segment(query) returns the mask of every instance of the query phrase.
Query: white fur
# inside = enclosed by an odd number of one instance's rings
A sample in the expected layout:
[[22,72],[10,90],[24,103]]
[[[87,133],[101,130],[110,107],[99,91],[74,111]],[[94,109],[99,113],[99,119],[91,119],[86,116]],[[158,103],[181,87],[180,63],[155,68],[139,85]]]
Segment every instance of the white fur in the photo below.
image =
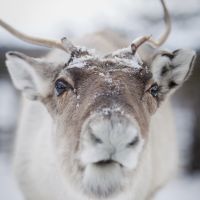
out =
[[[22,60],[22,58],[15,55],[11,55],[7,52],[6,57],[7,58],[6,63],[9,73],[14,84],[16,88],[22,91],[24,95],[30,99],[34,99],[36,97],[40,94],[46,95],[47,92],[49,87],[49,83],[43,80],[43,77],[40,76],[34,68],[27,60],[30,58],[25,55],[17,52],[13,52],[18,55],[24,57]],[[32,59],[33,62],[35,62],[34,65],[39,65],[36,67],[41,67],[39,62],[37,62],[41,59]],[[49,67],[51,67],[50,64]]]
[[[63,178],[56,161],[56,157],[53,146],[52,131],[54,130],[51,118],[40,102],[33,102],[25,99],[24,103],[21,121],[18,131],[18,137],[15,160],[15,165],[17,176],[23,190],[27,196],[28,200],[45,200],[43,199],[53,200],[57,199],[62,200],[70,199],[71,200],[90,200],[81,196],[81,193],[75,191],[70,186],[70,182],[66,183]],[[116,200],[143,200],[159,186],[163,185],[174,173],[176,168],[176,148],[174,127],[172,125],[172,117],[170,112],[168,103],[165,103],[159,110],[152,119],[151,130],[148,143],[142,153],[134,179],[129,182],[127,190],[122,192],[118,197],[112,197]],[[112,172],[105,170],[106,174],[106,180],[101,175],[102,171],[100,172],[92,166],[90,164],[85,173],[83,182],[90,187],[91,183],[88,178],[94,177],[97,185],[99,181],[105,180],[105,183],[113,185],[118,184],[118,188],[123,184],[127,184],[125,179],[121,183],[116,181],[122,177],[122,171],[121,173],[117,165]],[[91,176],[98,173],[99,173],[99,176]],[[129,174],[129,170],[123,172]]]
[[[6,64],[11,75],[12,80],[18,90],[24,90],[26,95],[29,97],[34,96],[38,94],[38,89],[36,83],[37,82],[39,82],[37,77],[35,74],[35,73],[31,67],[24,61],[23,60],[16,57],[12,57],[12,59],[9,58],[12,56],[7,55],[7,59]],[[19,69],[20,66],[20,71]]]
[[[141,150],[144,142],[140,134],[140,131],[136,122],[133,122],[124,115],[122,120],[117,115],[112,116],[110,120],[101,118],[101,116],[96,115],[91,117],[86,123],[85,127],[83,129],[83,134],[86,138],[82,138],[84,147],[81,153],[81,161],[86,165],[94,163],[103,160],[107,160],[111,159],[117,162],[130,169],[134,169],[136,167]],[[90,130],[87,129],[91,129],[93,135],[94,135],[102,141],[101,145],[100,143],[95,144],[90,138]],[[138,144],[133,147],[127,145],[137,137],[139,138]]]
[[[125,185],[127,180],[123,175],[126,171],[133,171],[136,167],[138,163],[139,158],[144,142],[142,138],[137,123],[133,122],[124,116],[122,120],[117,116],[112,116],[111,119],[101,119],[101,116],[95,115],[86,122],[85,129],[83,129],[85,138],[82,138],[83,142],[83,150],[81,153],[81,160],[86,168],[83,177],[83,186],[86,193],[91,193],[92,190],[95,193],[100,193],[101,196],[107,196],[110,192],[117,191],[116,195],[121,191],[120,189]],[[110,165],[103,166],[99,166],[94,163],[104,160],[108,160],[111,159],[117,162]],[[101,140],[101,143],[94,143],[90,138],[90,131],[88,130],[88,126],[94,135]],[[137,136],[139,139],[138,143],[131,147],[127,145],[136,138]],[[121,164],[123,168],[118,165]]]
[[[171,59],[166,56],[164,56],[158,55],[153,61],[152,65],[152,69],[154,80],[158,82],[159,83],[161,82],[162,85],[166,85],[167,83],[170,79],[174,81],[178,84],[182,84],[185,78],[187,78],[186,76],[189,71],[189,75],[190,74],[190,70],[187,69],[194,63],[191,63],[193,58],[195,57],[195,52],[191,50],[179,50],[179,51],[175,57],[175,58],[171,60]],[[161,77],[160,73],[161,73],[162,68],[165,67],[170,68],[172,65],[174,68],[168,72],[165,78]]]

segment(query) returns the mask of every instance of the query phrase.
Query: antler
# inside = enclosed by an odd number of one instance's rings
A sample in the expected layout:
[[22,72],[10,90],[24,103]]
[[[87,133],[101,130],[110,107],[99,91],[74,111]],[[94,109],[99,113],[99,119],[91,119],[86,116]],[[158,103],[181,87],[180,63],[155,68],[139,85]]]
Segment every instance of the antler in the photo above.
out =
[[0,26],[1,26],[13,35],[22,40],[29,43],[33,44],[50,48],[55,48],[63,50],[69,53],[71,53],[76,47],[66,38],[61,39],[61,41],[58,41],[46,39],[33,37],[22,33],[12,27],[2,20],[0,18]]
[[167,39],[171,31],[171,20],[170,15],[166,6],[164,0],[161,0],[161,2],[164,12],[164,19],[166,28],[164,32],[157,41],[152,39],[153,38],[150,38],[150,42],[156,46],[158,46],[158,47],[162,45]]
[[[57,48],[65,51],[69,53],[70,53],[75,50],[76,50],[76,47],[66,38],[61,39],[61,41],[58,41],[40,38],[33,37],[22,33],[12,27],[2,20],[0,18],[0,25],[13,35],[24,41],[29,43],[46,47],[51,48]],[[158,47],[162,45],[167,39],[171,30],[171,21],[169,13],[165,4],[164,0],[160,0],[164,11],[164,19],[166,27],[165,31],[158,40],[155,40],[153,39],[149,36],[144,36],[137,39],[132,43],[131,47],[133,52],[135,52],[139,46],[140,46],[147,41],[154,45]]]
[[157,41],[150,37],[152,36],[143,36],[134,40],[131,46],[133,53],[137,50],[137,48],[147,41],[154,45],[154,46],[158,47],[162,45],[167,39],[170,33],[171,29],[171,20],[170,15],[166,6],[164,0],[160,0],[164,11],[164,17],[165,25],[166,27],[164,32]]

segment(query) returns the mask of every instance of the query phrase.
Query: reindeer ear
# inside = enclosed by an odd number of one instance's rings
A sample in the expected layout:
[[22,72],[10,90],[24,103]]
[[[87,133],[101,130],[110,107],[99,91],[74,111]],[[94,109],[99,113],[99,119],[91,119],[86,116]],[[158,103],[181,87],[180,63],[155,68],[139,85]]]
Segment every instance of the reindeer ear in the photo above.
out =
[[8,52],[6,55],[7,61],[6,59],[6,64],[10,75],[13,82],[16,88],[22,91],[28,98],[33,100],[38,98],[39,97],[45,96],[48,90],[50,79],[50,73],[52,72],[51,65],[49,65],[37,59],[30,57],[18,52]]
[[145,42],[145,43],[138,47],[137,51],[136,51],[140,58],[147,66],[151,65],[153,59],[155,55],[156,53],[157,55],[158,49],[154,47],[151,43],[147,42]]
[[154,80],[157,82],[160,87],[161,93],[165,94],[175,89],[179,86],[183,84],[183,83],[189,76],[190,75],[194,65],[194,61],[196,56],[195,52],[191,50],[186,50],[180,49],[182,50],[177,50],[172,53],[162,53],[157,55],[153,61],[151,65],[151,69],[153,76]]

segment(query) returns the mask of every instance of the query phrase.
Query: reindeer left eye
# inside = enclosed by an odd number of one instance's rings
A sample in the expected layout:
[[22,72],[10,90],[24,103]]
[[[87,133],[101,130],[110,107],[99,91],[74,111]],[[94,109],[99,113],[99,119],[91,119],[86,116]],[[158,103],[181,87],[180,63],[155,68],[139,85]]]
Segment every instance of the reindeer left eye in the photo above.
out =
[[56,81],[55,86],[56,95],[59,96],[65,92],[66,91],[70,89],[73,89],[73,87],[67,82],[63,80],[60,79]]
[[150,94],[154,97],[157,97],[158,96],[159,88],[158,84],[156,83],[154,83],[149,90]]

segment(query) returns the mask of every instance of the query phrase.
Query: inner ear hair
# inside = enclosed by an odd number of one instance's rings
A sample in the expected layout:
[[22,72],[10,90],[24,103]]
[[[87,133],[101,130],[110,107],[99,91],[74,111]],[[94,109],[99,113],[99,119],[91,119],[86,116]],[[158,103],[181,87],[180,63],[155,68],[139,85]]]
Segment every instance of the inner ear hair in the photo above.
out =
[[160,55],[168,57],[171,61],[175,56],[174,54],[166,51],[164,51],[160,53],[162,54]]
[[166,75],[167,73],[168,71],[169,73],[170,67],[168,65],[164,65],[166,66],[163,66],[161,71],[160,74],[161,77]]
[[168,85],[168,88],[171,89],[175,88],[175,87],[179,85],[173,80],[171,80]]
[[193,70],[193,68],[196,58],[196,56],[194,56],[191,61],[189,67],[189,69],[186,75],[185,76],[184,81],[186,81],[189,77],[191,74]]

